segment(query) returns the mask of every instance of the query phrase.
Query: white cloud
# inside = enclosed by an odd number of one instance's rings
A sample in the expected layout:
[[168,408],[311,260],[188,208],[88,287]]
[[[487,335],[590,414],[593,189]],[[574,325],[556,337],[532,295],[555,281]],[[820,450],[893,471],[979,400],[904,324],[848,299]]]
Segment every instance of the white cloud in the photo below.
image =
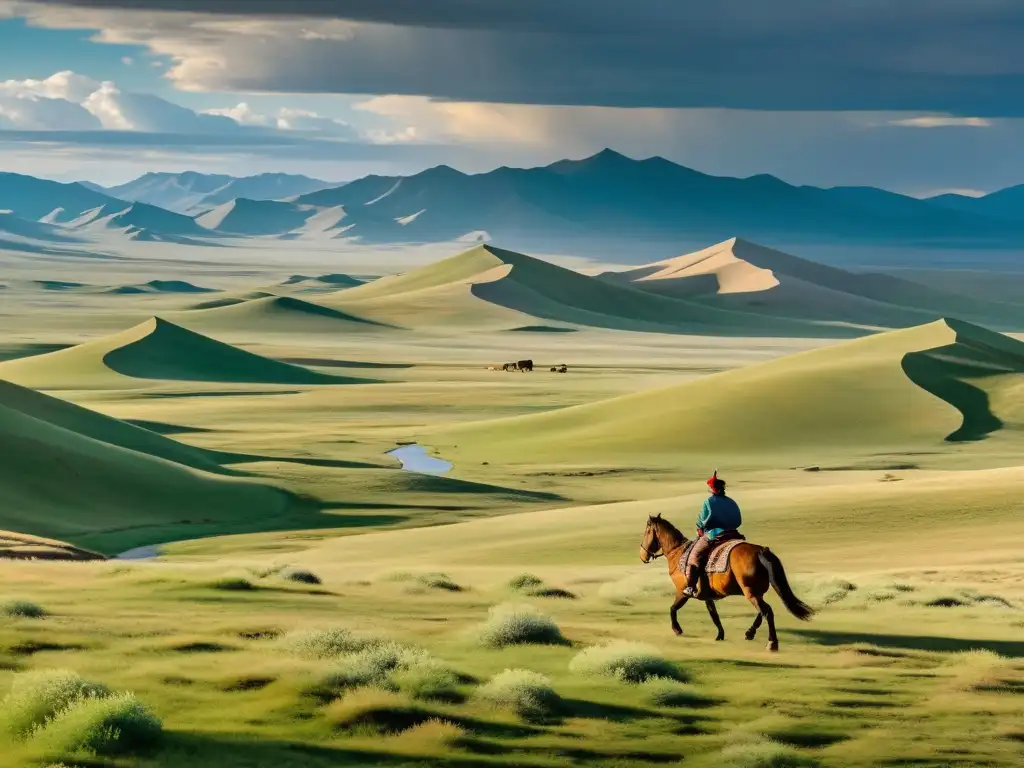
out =
[[992,123],[989,119],[974,117],[960,117],[937,115],[939,116],[921,116],[890,121],[889,125],[901,127],[920,128],[966,127],[975,127],[986,128],[991,127]]
[[359,133],[349,124],[341,120],[324,116],[314,111],[283,107],[271,116],[258,113],[246,102],[242,102],[233,107],[205,110],[203,114],[227,117],[242,125],[267,127],[271,127],[284,132],[307,132],[330,138],[356,140],[360,138]]

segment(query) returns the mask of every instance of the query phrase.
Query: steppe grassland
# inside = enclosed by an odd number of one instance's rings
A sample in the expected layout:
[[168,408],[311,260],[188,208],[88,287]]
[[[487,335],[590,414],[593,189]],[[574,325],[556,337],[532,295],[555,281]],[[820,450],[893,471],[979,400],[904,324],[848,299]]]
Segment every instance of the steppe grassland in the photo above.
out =
[[[273,359],[356,362],[370,367],[308,364],[313,370],[379,379],[382,383],[319,388],[162,382],[150,388],[66,390],[60,396],[118,418],[177,428],[170,436],[193,446],[269,457],[249,467],[274,481],[345,504],[331,511],[346,527],[201,539],[168,546],[156,562],[3,564],[3,600],[41,607],[42,617],[0,612],[0,687],[28,669],[66,668],[117,691],[130,690],[164,721],[164,744],[148,755],[104,758],[110,765],[650,765],[767,765],[1018,764],[1021,758],[1022,602],[1020,495],[1024,471],[998,468],[1000,455],[951,447],[931,457],[859,456],[807,473],[780,455],[772,468],[729,471],[746,513],[748,538],[773,546],[793,576],[799,593],[821,610],[813,624],[799,625],[776,604],[783,650],[777,657],[741,638],[753,615],[738,599],[721,604],[728,639],[717,644],[700,605],[683,611],[684,639],[672,638],[668,628],[669,583],[660,564],[640,566],[637,547],[647,514],[661,512],[688,531],[700,500],[704,467],[580,461],[569,451],[543,468],[460,460],[452,477],[562,497],[529,501],[502,491],[482,493],[401,473],[384,452],[409,435],[477,419],[524,415],[658,387],[828,343],[820,340],[707,339],[608,331],[520,334],[462,328],[411,332],[215,334],[217,338]],[[175,311],[194,298],[23,294],[4,296],[4,344],[69,343],[125,330],[157,312]],[[455,673],[440,697],[415,698],[431,686],[409,684],[410,673],[349,650],[327,659],[296,653],[293,633],[337,628],[419,650],[412,671],[426,678],[439,668]],[[682,681],[634,683],[584,673],[570,663],[584,648],[616,641],[646,644],[666,659]],[[513,613],[526,604],[555,623],[567,643],[497,647],[479,642],[491,608],[504,605]],[[480,692],[496,675],[519,668],[545,676],[558,701],[541,717],[526,717]],[[28,742],[6,753],[13,764],[85,764],[80,754],[46,754]],[[545,367],[533,376],[485,371],[486,365],[529,356]],[[525,572],[576,597],[544,598],[516,586]],[[333,701],[318,691],[342,669],[361,683]],[[281,278],[252,274],[222,279],[217,287],[251,289]],[[332,459],[337,467],[274,461],[274,457]],[[285,578],[297,568],[317,575],[319,586]],[[92,265],[80,282],[115,283]],[[568,363],[568,375],[548,374],[548,364]],[[416,529],[417,525],[461,521],[456,527]],[[964,460],[979,469],[951,472]]]

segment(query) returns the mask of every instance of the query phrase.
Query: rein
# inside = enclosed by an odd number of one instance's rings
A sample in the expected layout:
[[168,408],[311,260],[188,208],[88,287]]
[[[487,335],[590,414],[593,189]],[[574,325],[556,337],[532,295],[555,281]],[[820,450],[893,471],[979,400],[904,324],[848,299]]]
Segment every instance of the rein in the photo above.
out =
[[[664,557],[665,555],[663,550],[655,553],[652,553],[647,547],[642,544],[641,547],[648,556],[650,560],[655,560],[661,557]],[[660,543],[659,544],[659,548],[661,548]]]

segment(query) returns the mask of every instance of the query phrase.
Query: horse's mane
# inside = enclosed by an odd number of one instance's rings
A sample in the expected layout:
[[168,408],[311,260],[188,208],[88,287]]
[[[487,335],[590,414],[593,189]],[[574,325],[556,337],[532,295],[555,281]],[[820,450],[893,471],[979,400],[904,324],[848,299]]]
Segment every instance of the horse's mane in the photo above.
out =
[[659,516],[657,517],[651,518],[651,521],[659,531],[666,533],[675,537],[677,541],[682,542],[686,540],[686,537],[669,521]]

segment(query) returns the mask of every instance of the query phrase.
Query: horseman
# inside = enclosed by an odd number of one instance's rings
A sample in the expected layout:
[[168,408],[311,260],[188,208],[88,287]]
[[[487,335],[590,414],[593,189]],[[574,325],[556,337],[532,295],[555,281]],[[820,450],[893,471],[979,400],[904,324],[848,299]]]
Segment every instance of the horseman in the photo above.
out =
[[736,535],[741,522],[741,515],[739,507],[735,501],[725,493],[725,481],[717,477],[717,468],[712,477],[707,481],[711,494],[704,502],[702,509],[697,519],[697,531],[698,537],[693,546],[686,573],[687,581],[683,594],[689,597],[696,597],[696,589],[701,573],[705,568],[710,552],[719,541]]

